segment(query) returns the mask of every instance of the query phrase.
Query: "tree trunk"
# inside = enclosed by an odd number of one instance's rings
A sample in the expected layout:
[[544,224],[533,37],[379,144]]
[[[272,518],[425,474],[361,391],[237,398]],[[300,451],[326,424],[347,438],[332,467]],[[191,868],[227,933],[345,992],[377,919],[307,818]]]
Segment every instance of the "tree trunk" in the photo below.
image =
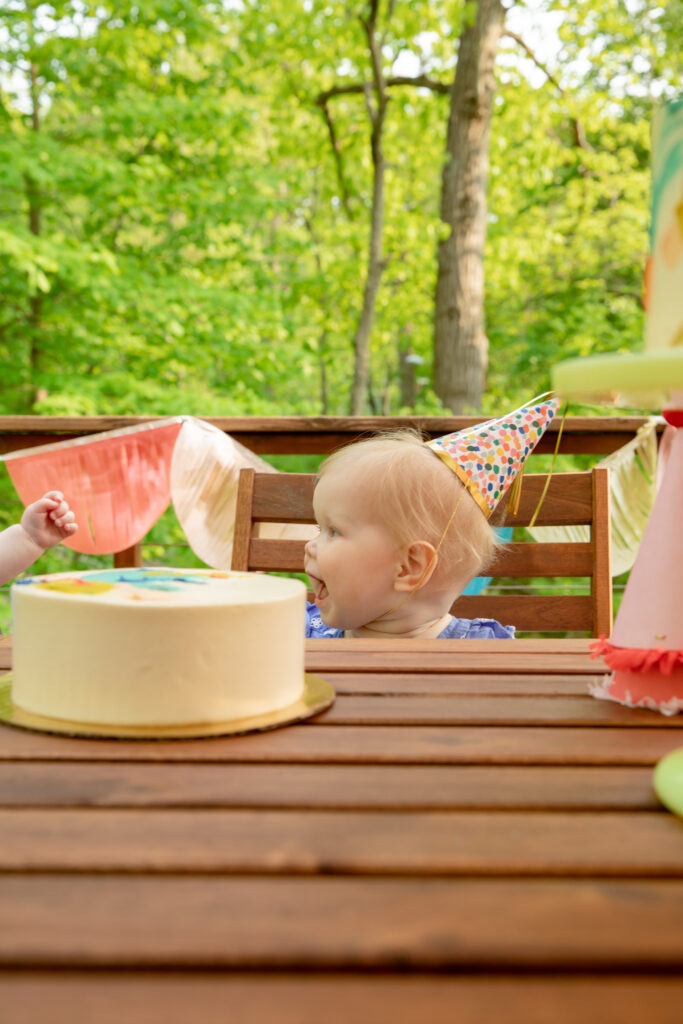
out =
[[354,349],[354,362],[350,409],[350,415],[363,415],[368,385],[370,361],[370,340],[374,317],[376,299],[384,267],[382,257],[382,246],[384,203],[384,160],[379,139],[375,140],[376,131],[373,127],[373,194],[368,259],[361,312],[353,343]]
[[320,411],[321,415],[327,415],[329,407],[328,398],[327,364],[326,361],[327,339],[328,333],[326,328],[324,328],[318,338],[319,373],[320,401]]
[[400,405],[402,409],[407,407],[412,410],[416,404],[417,394],[417,386],[415,368],[414,354],[410,345],[404,346],[400,345],[398,350],[399,366],[400,396]]
[[[33,407],[38,398],[38,392],[35,385],[41,357],[41,320],[43,301],[42,293],[37,291],[29,300],[28,334],[29,340],[29,374],[30,406]],[[41,236],[41,197],[39,189],[35,182],[30,176],[26,174],[25,181],[29,220],[29,231],[36,236]],[[30,81],[31,113],[32,131],[37,134],[41,131],[40,114],[40,92],[37,66],[32,62],[29,69]]]
[[369,378],[370,360],[370,342],[376,299],[384,267],[382,256],[382,246],[384,207],[384,181],[385,161],[382,148],[382,137],[387,104],[386,84],[382,73],[380,47],[375,34],[378,0],[371,0],[369,19],[363,22],[367,36],[373,69],[374,94],[371,99],[370,89],[366,89],[366,104],[372,128],[371,137],[371,147],[373,167],[373,193],[368,257],[362,307],[354,339],[354,363],[350,405],[350,415],[362,415],[364,411]]
[[455,415],[480,410],[488,361],[488,341],[484,326],[484,274],[483,257],[486,227],[486,194],[489,162],[488,145],[494,84],[494,66],[497,47],[504,26],[505,10],[500,0],[478,0],[475,23],[466,27],[461,35],[456,72],[452,88],[447,139],[447,150],[442,179],[441,218],[450,228],[449,236],[439,243],[435,309],[434,346],[434,387],[443,404]]

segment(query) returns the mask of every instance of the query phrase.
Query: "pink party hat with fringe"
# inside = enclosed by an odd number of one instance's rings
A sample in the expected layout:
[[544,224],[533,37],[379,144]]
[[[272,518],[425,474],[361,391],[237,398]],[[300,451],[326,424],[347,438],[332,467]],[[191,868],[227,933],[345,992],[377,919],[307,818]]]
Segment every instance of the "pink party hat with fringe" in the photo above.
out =
[[557,412],[560,402],[557,398],[537,400],[508,414],[444,436],[426,443],[459,478],[488,518],[523,469],[524,464]]
[[681,527],[681,500],[683,496],[683,411],[664,410],[665,419],[677,425],[667,427],[673,438],[661,484],[609,639],[601,637],[591,645],[595,656],[601,655],[613,674],[590,688],[594,696],[619,702],[632,707],[646,707],[670,716],[683,710],[683,575],[683,531]]

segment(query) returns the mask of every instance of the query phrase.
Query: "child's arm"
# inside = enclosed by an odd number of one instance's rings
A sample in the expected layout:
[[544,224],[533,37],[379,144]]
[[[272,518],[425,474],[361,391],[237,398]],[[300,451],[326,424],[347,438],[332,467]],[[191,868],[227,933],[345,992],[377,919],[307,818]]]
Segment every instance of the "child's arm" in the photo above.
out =
[[0,583],[5,583],[29,566],[44,553],[45,549],[54,546],[77,531],[74,515],[60,491],[51,491],[25,509],[20,522],[0,533]]

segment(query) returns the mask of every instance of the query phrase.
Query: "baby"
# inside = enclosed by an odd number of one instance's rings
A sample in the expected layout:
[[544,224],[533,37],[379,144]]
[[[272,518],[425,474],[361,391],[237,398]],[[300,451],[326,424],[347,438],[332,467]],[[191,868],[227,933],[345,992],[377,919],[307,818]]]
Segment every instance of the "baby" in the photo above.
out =
[[306,544],[305,569],[315,595],[315,603],[307,606],[306,636],[312,637],[437,638],[512,638],[515,629],[491,619],[462,620],[450,615],[450,607],[473,577],[482,574],[492,559],[499,541],[488,519],[554,415],[559,403],[554,399],[427,443],[413,432],[401,432],[359,442],[339,450],[322,464],[312,503],[320,534]]
[[59,543],[76,532],[75,517],[60,491],[49,491],[41,498],[26,507],[19,523],[11,526],[0,533],[0,584],[6,583],[29,566],[49,548]]
[[358,442],[331,456],[322,466],[312,501],[320,535],[307,543],[305,568],[315,595],[315,604],[307,608],[307,636],[462,638],[514,637],[514,629],[492,620],[456,620],[448,610],[470,580],[481,573],[492,559],[497,543],[495,532],[457,476],[414,433],[407,432]]

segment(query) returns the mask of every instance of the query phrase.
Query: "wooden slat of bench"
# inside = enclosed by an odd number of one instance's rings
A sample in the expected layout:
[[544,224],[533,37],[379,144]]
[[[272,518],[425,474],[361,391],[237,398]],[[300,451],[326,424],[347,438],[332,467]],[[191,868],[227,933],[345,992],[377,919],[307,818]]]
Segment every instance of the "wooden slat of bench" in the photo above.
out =
[[592,572],[592,547],[590,543],[579,542],[573,543],[544,543],[542,547],[533,541],[521,543],[510,543],[500,550],[491,565],[487,567],[486,574],[495,577],[531,577],[542,575],[575,577],[590,576]]
[[288,473],[284,477],[280,474],[259,473],[254,476],[252,517],[255,521],[276,522],[296,522],[313,523],[312,504],[316,479],[312,474]]
[[514,514],[509,510],[510,492],[503,498],[492,519],[495,525],[520,526],[528,526],[540,507],[539,523],[549,526],[591,524],[593,515],[592,500],[592,478],[590,473],[578,473],[568,472],[551,476],[546,489],[546,474],[524,473],[518,511]]
[[[487,575],[498,577],[534,577],[542,574],[571,577],[588,577],[592,570],[592,550],[589,542],[543,544],[543,549],[533,542],[515,542],[506,545],[487,568]],[[249,549],[249,562],[253,571],[303,572],[305,542],[300,540],[251,538]]]
[[80,740],[0,726],[0,761],[18,760],[180,762],[184,761],[254,763],[402,764],[623,765],[654,765],[661,757],[682,745],[683,722],[655,728],[617,728],[518,726],[443,727],[431,726],[294,726],[260,734],[219,739],[156,742]]
[[75,763],[0,763],[0,806],[9,807],[263,807],[335,809],[465,809],[469,808],[658,810],[660,806],[652,788],[652,767],[602,767],[599,772],[587,767],[507,767],[503,774],[498,766],[289,765],[221,764],[143,764],[90,762],[86,769]]
[[128,548],[118,552],[114,553],[113,562],[115,568],[142,567],[143,563],[142,548],[142,543],[141,541]]
[[0,930],[0,965],[8,967],[168,967],[295,968],[453,969],[469,967],[495,969],[625,969],[637,964],[641,970],[683,969],[683,882],[678,880],[412,879],[188,877],[8,875],[0,878],[3,926]]
[[451,610],[457,617],[472,618],[494,618],[503,624],[512,624],[520,631],[592,631],[593,615],[591,595],[561,596],[538,594],[522,594],[506,596],[489,596],[483,594],[475,597],[465,596],[458,598]]
[[[310,474],[289,473],[284,477],[279,474],[255,474],[254,482],[252,516],[255,521],[276,522],[300,522],[309,523],[313,521],[311,510],[316,478]],[[564,473],[551,477],[542,505],[544,525],[589,524],[592,520],[592,481],[589,473]],[[545,474],[525,474],[518,512],[514,516],[506,511],[508,496],[504,498],[496,517],[496,524],[527,526],[538,506],[546,481]]]
[[[293,572],[303,573],[305,541],[286,539],[265,539],[253,538],[249,541],[248,560],[252,571]],[[233,550],[240,551],[239,547]]]
[[593,623],[591,631],[595,636],[609,636],[612,630],[613,620],[613,600],[611,550],[611,498],[609,480],[609,470],[603,467],[594,471],[596,484],[592,498],[593,505],[592,514],[591,543],[595,558],[594,562],[592,587]]
[[683,877],[683,831],[674,816],[658,812],[533,812],[509,811],[395,812],[377,813],[299,810],[147,810],[0,810],[0,872],[126,872],[263,875],[413,875],[442,876]]
[[[248,557],[252,530],[251,523],[242,517],[236,515],[234,525],[232,551],[232,565],[246,568],[249,563]],[[238,509],[242,503],[250,504],[253,499],[255,477],[253,473],[240,473],[238,480],[237,501]]]
[[133,974],[99,971],[37,971],[0,973],[4,1024],[37,1024],[45,1019],[45,1008],[49,1007],[49,1024],[74,1024],[74,1007],[83,1021],[104,1024],[183,1024],[195,1020],[201,1007],[201,1024],[225,1024],[227,1014],[240,1024],[361,1024],[416,1024],[425,1020],[433,1024],[558,1024],[680,1024],[680,1007],[683,1000],[683,978],[658,974],[521,974],[480,974],[468,976],[305,973],[207,973],[175,971],[171,973],[140,971]]

